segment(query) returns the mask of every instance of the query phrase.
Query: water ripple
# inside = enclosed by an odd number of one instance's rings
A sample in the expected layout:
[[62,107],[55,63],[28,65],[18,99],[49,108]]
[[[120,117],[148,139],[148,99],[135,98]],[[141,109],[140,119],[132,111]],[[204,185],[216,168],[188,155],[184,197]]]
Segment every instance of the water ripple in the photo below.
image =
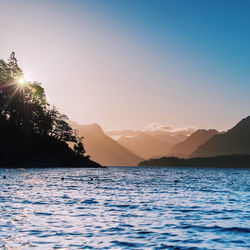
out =
[[[40,249],[227,249],[250,249],[250,229],[249,225],[250,213],[250,170],[244,169],[172,168],[111,167],[107,169],[36,169],[10,170],[0,169],[0,177],[5,175],[7,179],[0,178],[0,249],[27,249],[31,248]],[[173,182],[178,179],[178,183]]]

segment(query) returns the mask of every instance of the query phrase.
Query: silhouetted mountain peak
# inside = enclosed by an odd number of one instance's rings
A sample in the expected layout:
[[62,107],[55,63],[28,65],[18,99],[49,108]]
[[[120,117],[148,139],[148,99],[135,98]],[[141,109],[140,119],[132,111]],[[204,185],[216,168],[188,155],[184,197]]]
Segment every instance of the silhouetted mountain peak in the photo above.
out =
[[84,137],[84,146],[87,154],[91,155],[91,159],[93,159],[103,165],[114,166],[122,166],[135,165],[143,159],[136,155],[125,148],[104,133],[101,127],[97,124],[80,125],[74,122],[71,122],[75,128],[79,131],[79,135]]
[[242,120],[231,129],[224,133],[221,133],[212,137],[212,138],[202,145],[195,151],[192,153],[192,157],[207,157],[220,155],[239,154],[250,154],[250,115]]
[[85,125],[82,125],[83,130],[84,128],[85,130],[86,131],[90,133],[95,133],[97,135],[103,134],[101,135],[105,134],[104,133],[102,129],[99,124],[95,123],[91,124]]
[[218,134],[218,131],[214,129],[210,129],[208,130],[204,129],[200,129],[196,131],[185,140],[182,142],[178,143],[171,148],[169,152],[170,155],[186,155],[186,156],[190,154],[195,150],[201,145],[215,135]]
[[230,131],[239,130],[246,130],[244,129],[250,130],[250,116],[247,117],[243,119],[230,130]]
[[213,135],[218,133],[218,131],[214,129],[207,129],[209,130],[203,129],[199,129],[196,131],[191,135],[190,135],[189,139],[190,138],[203,135],[206,134],[213,134]]
[[80,134],[92,134],[98,136],[104,136],[104,132],[100,126],[100,125],[96,123],[84,125],[81,125],[75,122],[71,121],[70,120],[70,124],[80,132]]

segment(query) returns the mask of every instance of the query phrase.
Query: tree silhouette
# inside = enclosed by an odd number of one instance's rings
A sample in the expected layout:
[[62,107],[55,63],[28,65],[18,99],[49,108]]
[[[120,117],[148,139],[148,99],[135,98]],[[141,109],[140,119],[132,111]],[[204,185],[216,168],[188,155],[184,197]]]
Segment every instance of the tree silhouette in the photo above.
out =
[[[71,127],[68,122],[68,117],[60,112],[53,106],[51,107],[47,101],[44,88],[37,82],[31,82],[24,79],[24,75],[22,70],[19,66],[14,52],[12,52],[7,63],[3,60],[0,60],[0,138],[1,142],[0,151],[0,160],[14,154],[15,155],[28,157],[39,156],[42,154],[48,154],[52,152],[56,152],[73,154],[83,158],[85,152],[82,140]],[[68,143],[71,143],[73,150],[69,148]]]

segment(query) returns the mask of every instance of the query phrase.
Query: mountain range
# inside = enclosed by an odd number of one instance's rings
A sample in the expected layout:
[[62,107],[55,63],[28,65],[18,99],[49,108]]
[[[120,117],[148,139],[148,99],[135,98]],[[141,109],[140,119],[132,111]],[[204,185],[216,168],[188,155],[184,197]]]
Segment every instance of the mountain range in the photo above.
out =
[[123,136],[117,140],[118,143],[130,151],[133,152],[137,155],[145,159],[148,159],[157,156],[166,155],[169,150],[172,146],[168,141],[161,140],[158,138],[151,135],[149,135],[145,133],[140,134],[133,137],[127,137]]
[[122,146],[104,133],[101,127],[97,124],[84,125],[80,125],[74,122],[71,122],[72,127],[78,130],[80,136],[82,136],[85,138],[83,140],[85,148],[87,154],[91,156],[91,159],[99,163],[104,166],[134,166],[144,159],[131,152]]
[[196,131],[182,142],[178,143],[170,148],[170,149],[168,153],[169,156],[177,156],[182,155],[183,157],[184,158],[188,158],[190,154],[192,154],[199,146],[203,144],[208,140],[215,135],[219,133],[217,130],[213,129],[206,130],[204,129],[200,129]]
[[211,157],[220,155],[245,154],[250,154],[250,116],[241,121],[231,129],[225,132],[219,132],[214,129],[199,129],[189,135],[184,133],[171,133],[159,130],[145,131],[121,130],[123,131],[109,131],[106,134],[98,124],[80,125],[74,122],[71,122],[72,128],[79,130],[79,135],[84,137],[84,144],[86,153],[90,155],[92,160],[106,166],[135,166],[140,162],[147,159],[164,157],[169,156],[173,156],[182,158],[203,157]]
[[208,157],[221,155],[244,154],[250,154],[250,115],[237,124],[231,129],[224,133],[215,135],[207,141],[202,145],[197,148],[191,155],[191,157]]

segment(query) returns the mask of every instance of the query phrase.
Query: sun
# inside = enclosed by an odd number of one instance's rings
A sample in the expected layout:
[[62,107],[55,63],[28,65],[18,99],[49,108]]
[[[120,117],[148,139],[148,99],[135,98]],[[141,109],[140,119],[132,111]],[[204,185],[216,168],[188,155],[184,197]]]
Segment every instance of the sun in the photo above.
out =
[[21,86],[23,86],[27,84],[27,82],[25,78],[23,77],[18,79],[18,84]]

